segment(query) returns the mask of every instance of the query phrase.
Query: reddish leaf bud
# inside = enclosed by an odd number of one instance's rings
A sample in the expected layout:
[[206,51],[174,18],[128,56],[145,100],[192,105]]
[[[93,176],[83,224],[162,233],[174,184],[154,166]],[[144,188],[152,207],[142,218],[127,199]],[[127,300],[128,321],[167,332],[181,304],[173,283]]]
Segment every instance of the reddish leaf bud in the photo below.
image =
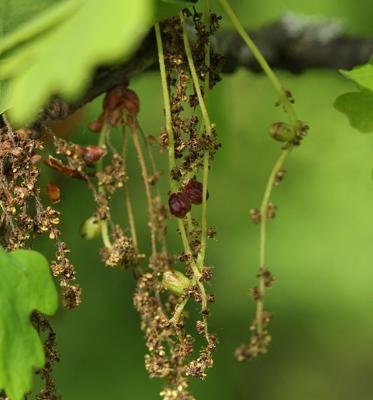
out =
[[182,218],[190,211],[191,207],[191,202],[189,198],[182,192],[178,192],[176,193],[172,193],[169,197],[168,202],[170,213],[175,216],[179,218]]
[[122,102],[124,94],[125,88],[122,86],[116,86],[108,91],[104,98],[103,105],[103,109],[106,111],[111,111],[119,107]]
[[123,105],[127,112],[131,114],[136,117],[138,115],[140,107],[139,99],[136,93],[130,89],[126,89],[124,94]]

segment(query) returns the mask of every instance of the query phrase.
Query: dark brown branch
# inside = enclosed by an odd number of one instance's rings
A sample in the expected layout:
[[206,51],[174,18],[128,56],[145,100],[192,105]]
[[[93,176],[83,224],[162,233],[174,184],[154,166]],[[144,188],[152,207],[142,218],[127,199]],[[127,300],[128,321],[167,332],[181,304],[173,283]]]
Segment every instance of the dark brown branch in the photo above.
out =
[[[350,37],[344,34],[339,26],[329,21],[316,21],[311,18],[289,15],[250,34],[272,67],[276,69],[286,70],[296,74],[308,69],[349,69],[356,65],[367,62],[373,52],[373,38]],[[50,119],[64,119],[68,115],[116,85],[128,84],[135,77],[148,70],[157,68],[156,45],[154,35],[150,33],[130,60],[112,66],[100,67],[95,74],[92,84],[84,95],[75,103],[68,106],[58,99],[53,99],[40,117],[38,123],[44,123]],[[261,72],[260,67],[237,33],[226,31],[220,33],[214,40],[216,49],[225,56],[225,63],[223,67],[223,73],[232,73],[239,68],[245,68],[254,72]]]

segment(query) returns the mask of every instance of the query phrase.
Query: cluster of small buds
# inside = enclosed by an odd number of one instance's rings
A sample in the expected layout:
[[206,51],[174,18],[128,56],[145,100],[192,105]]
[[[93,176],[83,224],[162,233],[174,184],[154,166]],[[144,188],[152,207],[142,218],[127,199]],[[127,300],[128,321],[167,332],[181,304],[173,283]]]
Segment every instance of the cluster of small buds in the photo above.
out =
[[104,187],[106,191],[112,194],[118,189],[122,188],[127,178],[124,162],[123,158],[118,154],[113,154],[111,160],[110,164],[106,165],[103,172],[97,172],[96,174],[98,182],[98,185]]
[[63,292],[63,303],[66,308],[75,308],[79,306],[81,302],[81,290],[80,286],[74,283],[75,279],[75,269],[68,257],[70,250],[64,242],[58,241],[58,248],[56,253],[55,260],[51,264],[51,269],[53,274],[58,280]]
[[264,333],[258,334],[254,334],[252,335],[248,344],[242,344],[236,349],[235,354],[236,359],[241,362],[266,354],[268,350],[268,347],[271,341],[271,338],[267,331],[262,332]]
[[276,215],[277,207],[277,206],[270,202],[267,207],[267,211],[266,216],[268,219],[274,219]]
[[31,318],[31,322],[40,335],[44,334],[46,337],[43,344],[43,348],[46,360],[44,367],[34,372],[39,375],[44,382],[44,386],[36,396],[37,400],[58,400],[62,397],[56,393],[56,387],[53,375],[53,368],[56,363],[59,362],[59,356],[56,343],[56,335],[47,318],[40,313],[36,312],[33,312]]
[[34,204],[39,192],[37,184],[39,176],[39,170],[37,164],[41,157],[36,152],[43,148],[41,141],[33,139],[31,130],[27,129],[13,131],[2,115],[0,117],[0,206],[2,210],[0,217],[0,223],[2,227],[2,245],[9,250],[24,247],[33,234],[34,230],[35,219]]
[[277,186],[283,181],[287,173],[287,171],[285,169],[281,168],[276,174],[274,182],[274,185]]
[[49,239],[56,239],[60,234],[59,230],[55,227],[60,223],[60,213],[49,206],[44,209],[38,209],[35,218],[35,231],[39,233],[49,232]]
[[308,124],[304,122],[299,120],[296,125],[294,138],[291,143],[295,146],[299,146],[304,138],[308,134],[309,128]]
[[251,221],[255,224],[259,224],[261,221],[261,214],[259,209],[257,208],[252,208],[250,211],[250,217]]
[[137,265],[138,261],[138,255],[134,247],[132,239],[126,236],[121,229],[117,224],[114,228],[111,235],[112,243],[111,247],[105,247],[101,249],[101,253],[102,259],[106,266],[113,267],[120,267],[129,268]]

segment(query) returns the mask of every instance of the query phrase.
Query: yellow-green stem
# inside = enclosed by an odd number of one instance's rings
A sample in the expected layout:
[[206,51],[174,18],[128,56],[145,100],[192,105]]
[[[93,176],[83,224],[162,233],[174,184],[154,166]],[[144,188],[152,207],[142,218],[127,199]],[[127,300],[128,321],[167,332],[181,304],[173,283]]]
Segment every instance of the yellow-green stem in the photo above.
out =
[[[102,240],[106,248],[111,248],[112,246],[109,235],[108,218],[101,220],[101,234]],[[102,147],[106,147],[106,138],[111,129],[109,124],[104,124],[99,135],[98,146]],[[97,161],[97,172],[103,173],[103,156]],[[99,193],[106,197],[106,192],[105,187],[100,185],[98,188]]]
[[277,160],[273,167],[268,180],[267,183],[260,210],[260,238],[259,261],[260,268],[259,275],[259,299],[257,300],[256,315],[256,325],[258,334],[263,334],[263,318],[264,304],[265,284],[265,280],[263,274],[266,269],[266,237],[268,213],[268,208],[277,173],[280,171],[291,151],[292,147],[288,148],[283,150]]
[[[166,128],[168,136],[169,154],[169,174],[171,190],[176,191],[177,189],[176,183],[172,178],[172,171],[176,164],[175,162],[174,147],[174,141],[170,103],[170,98],[168,89],[164,56],[162,40],[159,24],[155,24],[155,30],[156,36],[161,77],[166,121]],[[178,218],[178,226],[182,240],[185,254],[190,258],[190,265],[194,276],[194,280],[197,284],[201,292],[202,306],[203,311],[207,308],[207,297],[203,285],[200,281],[201,274],[200,273],[193,258],[192,252],[188,240],[185,228],[182,220]],[[180,316],[187,302],[187,300],[182,308],[177,310]],[[176,318],[171,318],[174,323]]]
[[170,98],[168,89],[166,71],[163,46],[161,33],[160,28],[158,23],[155,23],[155,29],[158,52],[158,56],[160,68],[161,79],[164,104],[166,125],[166,129],[168,136],[168,160],[170,180],[170,186],[171,190],[175,192],[177,190],[176,183],[172,178],[172,171],[175,167],[174,140],[173,130],[172,125],[172,119],[170,103]]
[[[128,188],[128,184],[127,181],[124,185],[124,197],[127,211],[128,219],[131,235],[132,240],[133,242],[134,248],[138,253],[138,243],[137,236],[136,227],[133,210]],[[127,134],[125,130],[125,125],[123,128],[123,137],[122,154],[122,158],[124,163],[124,167],[126,170],[126,153],[128,138]]]
[[144,184],[147,201],[148,208],[149,220],[151,238],[152,256],[156,255],[157,251],[156,244],[156,221],[154,213],[153,202],[149,181],[149,177],[146,164],[137,132],[137,123],[135,123],[130,126],[132,135],[133,141],[143,177]]
[[211,129],[211,125],[210,120],[203,96],[201,90],[199,80],[194,63],[191,48],[189,39],[184,18],[183,14],[180,12],[180,18],[182,23],[183,31],[183,38],[185,51],[194,86],[198,100],[201,110],[207,135],[211,135],[212,130]]
[[226,13],[230,19],[233,25],[244,41],[267,76],[272,84],[279,97],[279,101],[283,106],[287,114],[292,125],[295,125],[297,118],[295,111],[285,91],[277,77],[263,56],[260,51],[244,28],[237,17],[233,10],[229,4],[228,0],[219,0]]
[[[206,73],[204,83],[204,99],[206,100],[208,95],[210,80],[209,68],[210,66],[210,40],[208,39],[205,45],[205,61]],[[210,22],[209,5],[209,1],[205,0],[204,5],[204,20],[205,28],[207,33],[210,33]]]
[[[194,86],[201,110],[207,135],[211,136],[212,132],[211,128],[211,124],[204,98],[200,88],[200,84],[194,63],[189,39],[184,18],[182,13],[179,13],[183,28],[183,38],[185,51]],[[197,259],[197,267],[200,272],[204,264],[207,240],[207,206],[206,202],[207,198],[208,174],[209,168],[209,155],[207,150],[204,155],[203,164],[203,181],[202,183],[203,187],[201,217],[201,244],[199,253]],[[209,55],[209,46],[206,46],[205,51],[205,61],[209,63],[210,58]],[[209,75],[207,72],[207,76],[205,79],[205,95],[207,95],[209,82]],[[207,15],[208,13],[208,5],[205,4],[205,11],[207,8]],[[208,51],[208,57],[206,54]]]

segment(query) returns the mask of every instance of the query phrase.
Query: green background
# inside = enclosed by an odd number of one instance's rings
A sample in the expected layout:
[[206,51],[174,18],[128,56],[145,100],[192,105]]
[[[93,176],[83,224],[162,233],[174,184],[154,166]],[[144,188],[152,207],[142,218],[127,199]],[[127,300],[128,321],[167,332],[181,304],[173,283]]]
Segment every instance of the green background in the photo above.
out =
[[[205,382],[194,381],[191,388],[198,399],[316,400],[371,399],[373,390],[372,372],[373,368],[373,271],[372,266],[373,254],[373,137],[351,130],[345,117],[333,108],[333,100],[353,87],[335,71],[309,71],[298,76],[281,72],[280,79],[294,94],[298,115],[312,127],[302,146],[294,151],[286,167],[289,172],[283,184],[275,189],[273,198],[278,207],[278,217],[269,223],[268,264],[277,279],[273,289],[269,290],[266,301],[275,318],[270,327],[273,339],[268,356],[241,364],[232,355],[237,344],[248,339],[250,322],[254,312],[254,304],[248,295],[248,288],[256,284],[258,261],[258,227],[249,222],[249,209],[259,206],[269,172],[281,147],[266,134],[268,126],[283,116],[274,106],[275,94],[265,77],[241,70],[233,76],[226,76],[210,95],[211,120],[215,120],[222,145],[210,174],[209,222],[218,228],[217,238],[208,245],[208,263],[216,267],[211,289],[217,295],[210,319],[211,329],[218,334],[219,342],[214,365]],[[63,237],[72,248],[71,257],[77,269],[78,280],[83,289],[83,303],[77,311],[60,311],[52,321],[56,330],[61,359],[55,373],[59,390],[65,400],[98,399],[158,399],[162,382],[149,379],[143,365],[145,350],[144,340],[139,328],[139,318],[132,305],[134,282],[131,273],[105,268],[98,255],[99,240],[88,243],[79,237],[79,224],[94,211],[94,205],[83,185],[52,175],[62,189],[62,201],[57,207],[61,212]],[[331,0],[315,0],[311,2],[264,0],[260,1],[232,1],[243,23],[254,28],[277,18],[287,11],[339,18],[351,34],[373,35],[371,1]],[[141,98],[140,120],[146,133],[158,135],[163,124],[160,80],[157,73],[149,73],[135,80],[131,85]],[[134,203],[141,245],[148,242],[146,206],[140,174],[132,150],[129,156],[130,179],[129,184]],[[96,142],[96,136],[85,127],[97,114],[101,102],[97,102],[85,113],[85,120],[70,139],[83,143]],[[113,199],[117,219],[126,225],[122,192]],[[175,252],[180,250],[175,230],[169,229]]]

